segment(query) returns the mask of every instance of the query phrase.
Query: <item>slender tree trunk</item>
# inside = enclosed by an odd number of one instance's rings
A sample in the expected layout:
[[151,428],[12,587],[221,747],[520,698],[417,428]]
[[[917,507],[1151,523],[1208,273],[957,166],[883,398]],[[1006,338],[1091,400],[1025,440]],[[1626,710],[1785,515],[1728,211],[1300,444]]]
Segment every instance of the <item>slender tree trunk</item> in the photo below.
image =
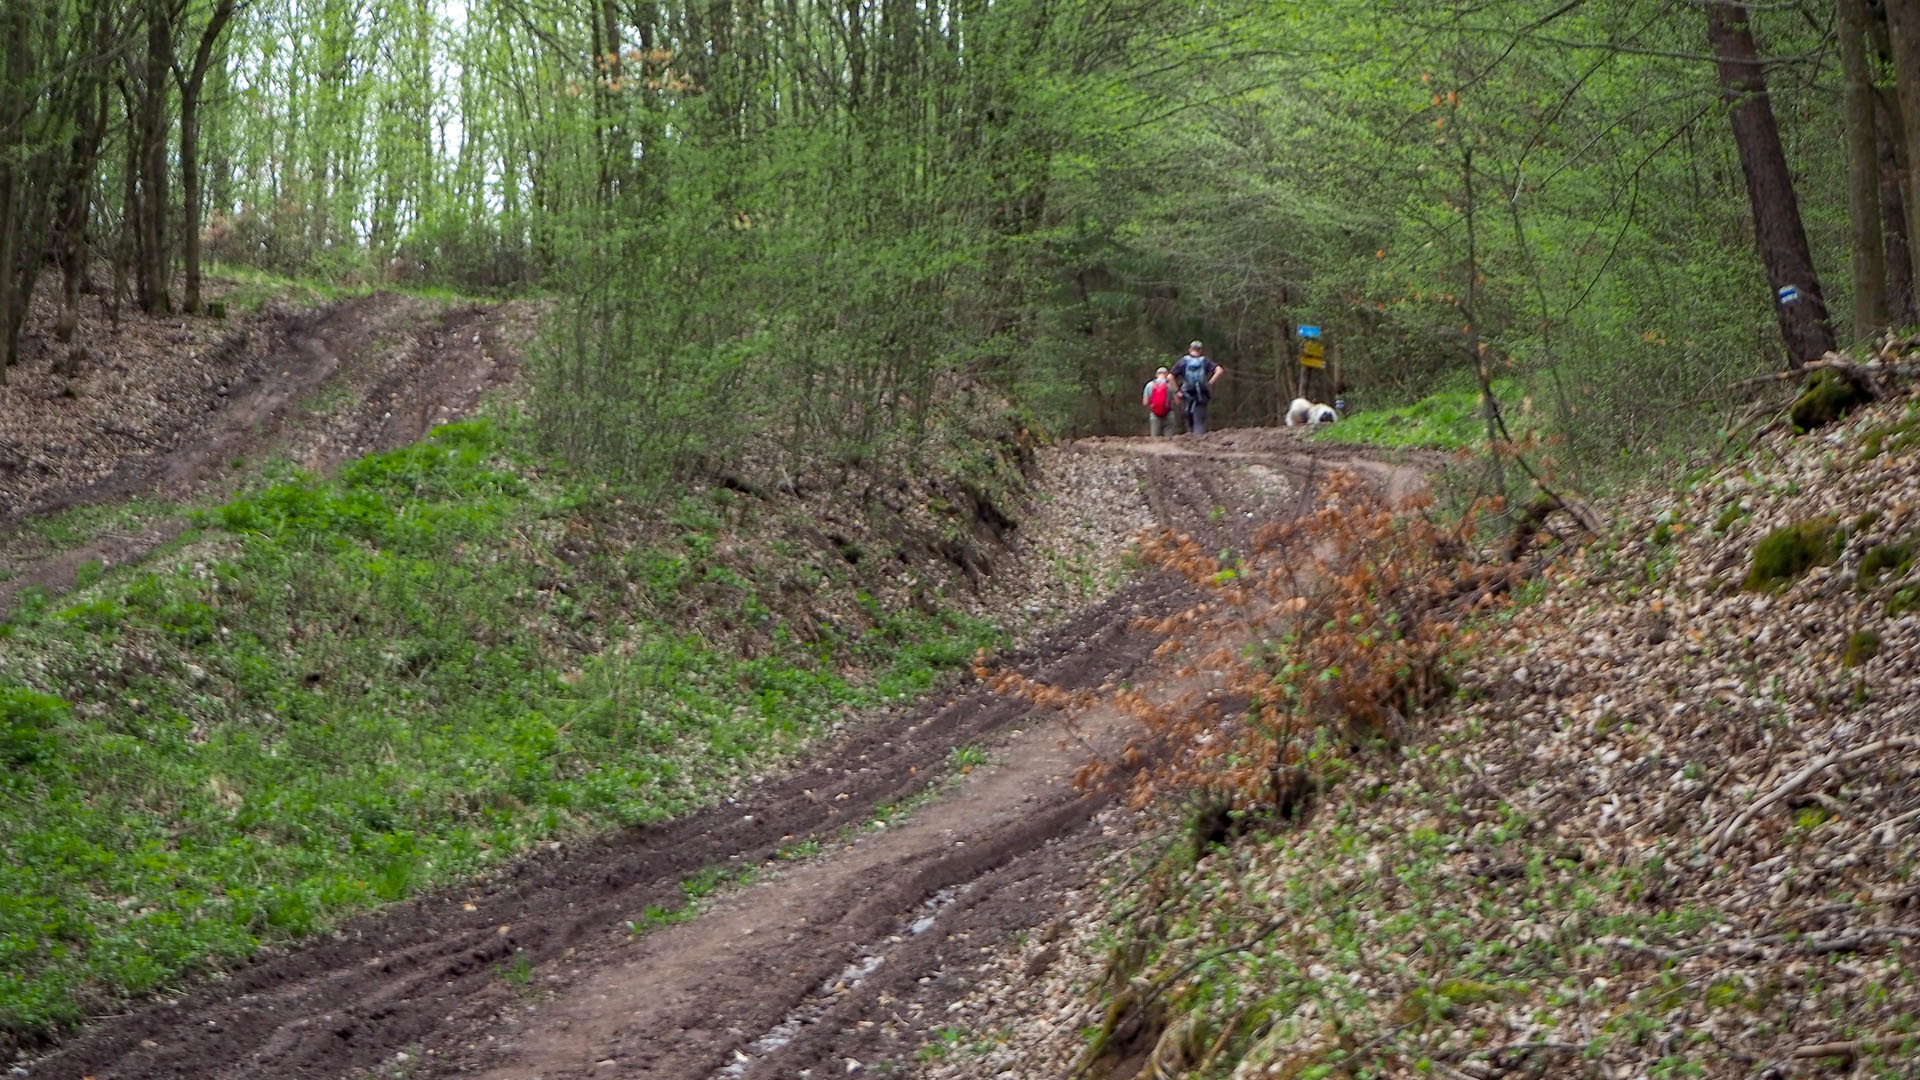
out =
[[32,197],[28,164],[23,153],[27,143],[19,128],[30,106],[29,89],[35,80],[34,59],[29,32],[29,14],[25,6],[8,3],[0,15],[0,117],[14,122],[11,127],[0,130],[5,137],[0,143],[0,383],[5,381],[6,371],[15,361],[26,307],[15,284],[20,276],[41,264],[37,255],[25,249],[40,240],[29,235]]
[[[113,291],[109,307],[111,324],[115,332],[119,330],[123,303],[130,294],[129,271],[133,277],[132,290],[139,290],[139,280],[144,276],[144,261],[140,254],[142,243],[140,196],[138,184],[138,141],[130,131],[124,141],[126,158],[122,171],[122,214],[115,247]],[[128,116],[134,115],[136,98],[126,80],[121,78],[119,85],[124,110]]]
[[1467,253],[1464,311],[1468,322],[1467,348],[1480,387],[1489,458],[1490,475],[1494,490],[1503,502],[1508,497],[1498,427],[1498,409],[1477,316],[1478,300],[1477,280],[1479,276],[1475,210],[1475,189],[1471,147],[1462,144],[1462,167]]
[[182,212],[180,224],[185,276],[182,305],[185,312],[195,315],[201,311],[201,259],[202,253],[201,230],[201,191],[198,159],[200,124],[196,103],[190,105],[183,96],[180,138],[181,154]]
[[1911,276],[1920,280],[1920,0],[1885,0],[1884,6],[1889,34],[1897,97],[1903,130],[1896,133],[1903,145],[1905,159],[1905,212]]
[[167,224],[169,205],[169,164],[166,151],[166,104],[171,67],[172,47],[170,14],[161,0],[148,3],[147,49],[141,89],[140,112],[135,130],[139,141],[139,173],[142,191],[140,301],[142,309],[153,315],[170,314],[171,254]]
[[1904,158],[1896,132],[1899,128],[1898,107],[1890,94],[1876,94],[1876,134],[1888,320],[1891,325],[1906,326],[1920,321],[1920,297],[1916,297],[1915,282],[1907,234],[1902,166]]
[[200,105],[206,77],[222,35],[235,10],[236,0],[218,0],[196,47],[190,71],[183,74],[176,68],[174,72],[180,88],[180,142],[183,207],[181,226],[185,263],[184,308],[189,314],[201,311],[201,193],[199,159]]
[[1756,241],[1770,284],[1779,298],[1775,305],[1791,368],[1797,369],[1836,348],[1823,294],[1814,269],[1782,143],[1770,104],[1765,75],[1744,7],[1730,0],[1716,0],[1707,7],[1708,34],[1741,163],[1756,228]]
[[1847,142],[1854,334],[1863,341],[1872,337],[1887,326],[1886,278],[1880,217],[1879,162],[1875,123],[1875,99],[1865,40],[1866,13],[1864,0],[1836,0],[1838,41],[1844,80],[1843,108]]
[[[55,329],[56,339],[68,349],[57,365],[58,374],[71,378],[78,375],[86,350],[75,340],[79,319],[78,306],[82,283],[86,277],[89,251],[88,228],[94,179],[105,134],[107,84],[104,79],[96,78],[91,85],[82,86],[75,99],[79,103],[57,215],[58,248],[56,257],[62,273],[60,307]],[[104,28],[104,20],[95,23],[94,32],[97,37]]]

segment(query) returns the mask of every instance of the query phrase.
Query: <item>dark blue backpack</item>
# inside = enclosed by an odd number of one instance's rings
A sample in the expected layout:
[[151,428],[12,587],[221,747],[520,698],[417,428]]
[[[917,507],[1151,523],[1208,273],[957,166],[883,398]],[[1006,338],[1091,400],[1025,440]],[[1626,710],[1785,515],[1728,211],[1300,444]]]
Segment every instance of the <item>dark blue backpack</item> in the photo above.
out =
[[1189,355],[1183,358],[1181,367],[1183,388],[1185,393],[1199,401],[1205,401],[1209,395],[1209,389],[1206,382],[1207,357]]

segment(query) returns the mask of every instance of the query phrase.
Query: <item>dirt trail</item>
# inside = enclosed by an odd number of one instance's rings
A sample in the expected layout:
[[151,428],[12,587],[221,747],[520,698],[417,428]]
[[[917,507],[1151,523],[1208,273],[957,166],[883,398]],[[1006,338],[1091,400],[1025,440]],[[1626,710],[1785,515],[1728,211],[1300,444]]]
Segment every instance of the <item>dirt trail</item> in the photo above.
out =
[[[990,947],[1059,925],[1103,849],[1126,840],[1130,816],[1111,793],[1076,791],[1070,777],[1091,755],[1116,753],[1133,728],[1111,709],[1077,717],[1071,730],[1025,702],[972,684],[857,726],[803,767],[701,814],[529,858],[495,881],[402,903],[293,952],[267,957],[170,1003],[107,1022],[27,1068],[28,1077],[111,1080],[474,1075],[499,1079],[836,1077],[904,1062],[944,1018]],[[1076,449],[1139,462],[1143,493],[1161,522],[1223,547],[1245,546],[1257,526],[1310,504],[1315,486],[1338,466],[1356,466],[1393,491],[1410,490],[1419,473],[1306,442],[1287,431],[1221,431],[1200,440],[1093,439]],[[1171,580],[1156,576],[1127,587],[1011,656],[1007,665],[1062,689],[1162,686],[1170,677],[1152,657],[1160,642],[1141,617],[1176,611],[1196,598]],[[653,905],[678,906],[684,881],[710,867],[758,872],[695,919],[634,936],[627,925]],[[980,748],[989,762],[954,780],[957,747]],[[926,793],[925,804],[902,818],[888,810]],[[817,843],[819,855],[785,861],[780,853]]]

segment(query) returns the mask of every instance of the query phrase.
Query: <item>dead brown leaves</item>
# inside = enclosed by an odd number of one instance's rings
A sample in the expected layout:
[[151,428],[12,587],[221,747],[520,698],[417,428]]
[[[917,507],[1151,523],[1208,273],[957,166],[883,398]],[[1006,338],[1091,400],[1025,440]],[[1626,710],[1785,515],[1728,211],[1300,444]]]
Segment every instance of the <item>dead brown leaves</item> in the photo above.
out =
[[1444,535],[1418,504],[1387,505],[1370,486],[1344,475],[1329,483],[1319,510],[1261,529],[1246,555],[1206,551],[1189,535],[1166,530],[1143,536],[1137,548],[1144,560],[1204,589],[1207,598],[1169,617],[1140,620],[1134,629],[1163,636],[1154,658],[1187,657],[1169,683],[1150,692],[1134,689],[1068,693],[1012,672],[979,667],[975,672],[994,689],[1070,715],[1104,702],[1141,721],[1146,732],[1118,760],[1089,766],[1082,781],[1111,780],[1117,770],[1132,772],[1132,803],[1141,807],[1170,790],[1196,789],[1220,793],[1242,807],[1273,806],[1299,785],[1301,771],[1382,741],[1395,744],[1411,738],[1418,715],[1451,692],[1446,656],[1466,641],[1449,614],[1486,574],[1457,529]]

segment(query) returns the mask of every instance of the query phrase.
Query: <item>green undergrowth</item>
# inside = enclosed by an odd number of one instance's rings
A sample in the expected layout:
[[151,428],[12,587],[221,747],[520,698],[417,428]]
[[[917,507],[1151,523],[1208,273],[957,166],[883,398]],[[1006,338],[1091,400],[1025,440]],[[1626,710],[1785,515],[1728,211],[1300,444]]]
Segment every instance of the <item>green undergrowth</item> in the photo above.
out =
[[[332,925],[345,916],[499,864],[537,840],[658,820],[699,806],[803,743],[846,710],[899,700],[927,688],[1000,638],[995,627],[952,614],[866,610],[864,617],[793,633],[762,592],[753,567],[724,568],[725,583],[709,582],[717,519],[690,528],[670,547],[628,557],[590,543],[591,526],[620,506],[612,492],[527,453],[517,427],[472,421],[439,429],[429,441],[351,464],[330,481],[298,476],[197,514],[165,567],[114,569],[66,597],[20,596],[0,634],[0,1050],[32,1044],[130,997],[170,992],[195,975]],[[661,596],[679,588],[757,634],[749,651],[701,637]],[[674,558],[674,574],[647,577]]]
[[[1468,449],[1486,444],[1487,429],[1480,387],[1462,382],[1403,406],[1358,412],[1315,434],[1321,440],[1399,448]],[[1508,428],[1517,439],[1538,425],[1529,401],[1522,397],[1517,383],[1508,379],[1495,379],[1494,389],[1505,410]]]
[[483,299],[441,286],[416,284],[387,280],[369,266],[340,266],[335,273],[315,276],[290,276],[239,263],[223,262],[210,265],[207,275],[220,302],[226,303],[229,316],[254,314],[275,303],[315,306],[375,293],[401,293],[426,299],[464,301]]
[[4,538],[7,554],[14,557],[34,558],[84,545],[111,534],[137,532],[156,520],[178,513],[178,508],[163,502],[146,499],[136,499],[127,501],[80,506],[27,520],[14,528]]

